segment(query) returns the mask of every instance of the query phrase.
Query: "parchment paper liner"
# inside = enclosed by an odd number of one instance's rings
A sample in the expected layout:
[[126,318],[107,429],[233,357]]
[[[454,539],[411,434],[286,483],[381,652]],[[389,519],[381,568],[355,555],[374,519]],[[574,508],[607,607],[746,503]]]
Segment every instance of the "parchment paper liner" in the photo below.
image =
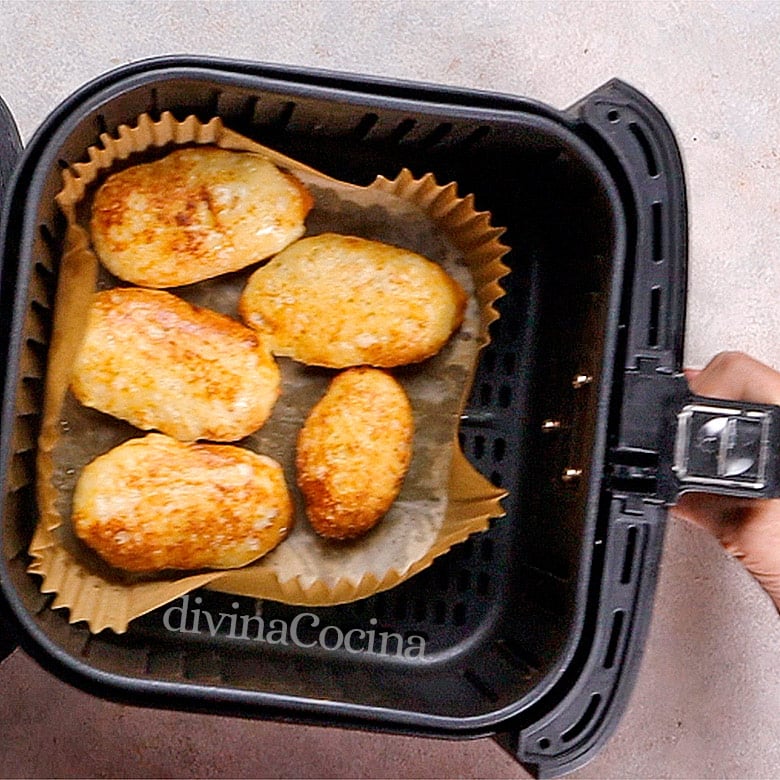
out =
[[308,186],[335,187],[342,192],[394,200],[405,208],[414,207],[456,250],[473,278],[473,295],[478,312],[476,348],[462,390],[458,410],[462,412],[471,386],[479,350],[489,342],[488,326],[498,316],[492,305],[503,293],[498,280],[509,271],[500,260],[508,250],[499,240],[503,230],[491,226],[489,213],[475,211],[472,196],[458,198],[455,185],[439,186],[431,174],[417,179],[404,169],[394,181],[379,177],[365,189],[337,181],[228,129],[218,117],[205,124],[191,116],[181,123],[166,111],[158,122],[143,114],[134,127],[120,126],[116,139],[103,133],[100,144],[87,150],[89,160],[63,172],[63,188],[56,199],[67,219],[66,239],[59,273],[45,390],[44,415],[37,453],[39,520],[29,551],[33,560],[27,571],[42,576],[41,591],[56,594],[51,608],[69,608],[69,622],[86,621],[92,633],[108,628],[118,633],[126,632],[129,621],[204,585],[225,592],[309,606],[326,606],[360,599],[396,585],[430,565],[434,559],[470,535],[487,529],[490,519],[504,514],[499,501],[505,495],[477,472],[464,457],[457,440],[457,419],[452,422],[454,433],[444,515],[434,539],[422,554],[384,571],[366,571],[358,578],[326,581],[295,576],[285,579],[265,565],[270,556],[241,569],[200,573],[168,579],[164,577],[127,582],[113,581],[61,540],[67,526],[58,507],[59,488],[53,483],[55,449],[62,436],[62,417],[68,395],[68,378],[83,335],[85,316],[101,272],[86,231],[78,224],[78,209],[89,188],[106,171],[132,154],[174,144],[211,144],[228,149],[260,153],[300,177]]

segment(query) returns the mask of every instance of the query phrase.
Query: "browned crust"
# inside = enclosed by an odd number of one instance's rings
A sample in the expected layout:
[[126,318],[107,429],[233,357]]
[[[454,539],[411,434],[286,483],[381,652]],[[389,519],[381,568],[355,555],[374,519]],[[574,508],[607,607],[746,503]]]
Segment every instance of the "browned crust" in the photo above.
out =
[[228,568],[243,565],[268,553],[286,537],[293,521],[293,507],[280,465],[271,459],[232,445],[185,444],[160,434],[150,434],[143,438],[130,440],[92,461],[82,471],[74,495],[73,524],[78,536],[113,566],[135,572],[175,569]]
[[232,442],[258,429],[267,419],[280,392],[280,371],[264,341],[256,333],[227,316],[191,304],[166,292],[136,288],[116,288],[95,294],[85,337],[70,380],[73,393],[82,403],[125,420],[144,430],[156,429],[182,440],[207,439]]
[[298,240],[252,274],[239,302],[239,314],[247,324],[268,336],[275,354],[288,356],[305,363],[336,368],[364,365],[388,368],[422,361],[436,354],[463,322],[468,298],[462,287],[437,264],[418,254],[390,245],[353,236],[327,233]]
[[323,537],[340,540],[353,539],[366,533],[385,515],[398,495],[411,460],[414,425],[410,403],[402,387],[392,376],[381,370],[363,367],[350,369],[336,376],[323,397],[312,410],[299,434],[296,457],[297,481],[305,499],[307,516],[314,530]]
[[[305,218],[315,202],[308,190],[292,173],[278,169],[269,161],[259,156],[205,146],[174,151],[160,160],[140,164],[111,175],[98,189],[93,200],[90,227],[94,247],[103,264],[121,279],[143,286],[165,288],[189,284],[239,269],[270,256],[303,234]],[[246,235],[239,239],[239,228],[254,223],[261,227],[261,238],[247,246]],[[240,191],[247,181],[251,182],[250,196],[230,202],[225,193]],[[237,163],[252,160],[264,173],[249,173]],[[281,200],[277,197],[281,189],[287,197]]]

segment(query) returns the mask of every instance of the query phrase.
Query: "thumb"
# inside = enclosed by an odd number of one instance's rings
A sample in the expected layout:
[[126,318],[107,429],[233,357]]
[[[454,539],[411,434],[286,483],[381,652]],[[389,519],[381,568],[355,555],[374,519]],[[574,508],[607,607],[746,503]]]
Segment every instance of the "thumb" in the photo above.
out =
[[780,613],[780,499],[766,500],[747,500],[728,498],[701,493],[685,493],[671,510],[675,516],[706,529],[718,540],[727,552],[739,560],[769,595]]
[[771,597],[776,607],[780,612],[780,500],[756,502],[754,507],[747,511],[739,524],[726,526],[721,532],[721,543],[726,550],[740,560]]
[[737,352],[722,352],[714,357],[703,370],[686,369],[685,374],[692,391],[699,395],[730,400],[740,400],[760,403],[780,405],[780,372],[743,353]]

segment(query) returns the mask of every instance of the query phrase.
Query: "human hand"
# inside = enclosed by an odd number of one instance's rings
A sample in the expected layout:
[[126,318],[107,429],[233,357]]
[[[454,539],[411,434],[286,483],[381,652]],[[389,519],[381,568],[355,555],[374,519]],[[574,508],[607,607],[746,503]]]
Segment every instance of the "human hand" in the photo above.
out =
[[[695,492],[683,494],[672,511],[674,515],[706,528],[716,537],[727,551],[743,563],[769,595],[780,613],[780,499],[763,500],[737,499]],[[780,373],[747,355],[737,352],[723,352],[718,355],[701,371],[685,371],[691,390],[698,395],[727,400],[741,400],[759,403],[780,405]]]

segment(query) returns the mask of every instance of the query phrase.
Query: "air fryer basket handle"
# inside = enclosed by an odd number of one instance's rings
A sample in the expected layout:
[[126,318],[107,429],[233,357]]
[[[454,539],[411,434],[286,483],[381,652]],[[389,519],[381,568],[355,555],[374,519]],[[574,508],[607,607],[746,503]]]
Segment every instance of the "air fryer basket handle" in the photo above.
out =
[[688,394],[676,412],[673,423],[674,437],[667,448],[664,472],[669,482],[665,487],[667,502],[671,503],[684,492],[698,491],[744,498],[780,498],[780,406],[707,398]]
[[580,767],[595,755],[610,736],[627,704],[640,663],[658,577],[667,511],[683,492],[696,490],[755,498],[780,494],[780,408],[692,396],[682,369],[687,277],[687,212],[684,170],[674,133],[661,112],[644,95],[620,80],[611,80],[570,108],[580,133],[601,153],[622,192],[630,231],[626,257],[625,317],[616,367],[615,413],[609,431],[609,450],[603,485],[609,512],[603,534],[594,541],[594,559],[600,567],[599,595],[584,617],[592,634],[576,680],[550,692],[544,717],[509,728],[498,740],[537,777],[555,777]]

